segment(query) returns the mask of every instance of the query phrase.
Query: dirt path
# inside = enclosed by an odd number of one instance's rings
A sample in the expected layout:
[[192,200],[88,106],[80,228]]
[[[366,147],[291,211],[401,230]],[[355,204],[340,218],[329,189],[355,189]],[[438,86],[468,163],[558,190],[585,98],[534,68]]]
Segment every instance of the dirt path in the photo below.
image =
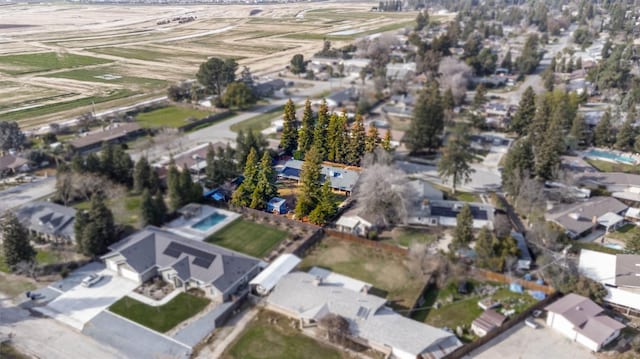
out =
[[260,309],[253,307],[244,311],[231,319],[224,327],[217,329],[216,335],[214,341],[201,349],[196,358],[206,359],[215,358],[220,358],[229,345],[240,335],[247,325],[258,313]]

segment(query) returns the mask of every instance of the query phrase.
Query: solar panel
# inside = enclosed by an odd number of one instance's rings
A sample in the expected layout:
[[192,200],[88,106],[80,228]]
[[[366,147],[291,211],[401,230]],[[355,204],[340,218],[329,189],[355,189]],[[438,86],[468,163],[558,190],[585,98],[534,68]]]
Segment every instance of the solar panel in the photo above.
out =
[[184,254],[195,257],[192,263],[199,266],[204,268],[208,268],[215,259],[216,255],[191,247],[185,245],[180,243],[175,242],[171,242],[164,251],[163,254],[176,258],[180,257],[180,255],[184,253]]

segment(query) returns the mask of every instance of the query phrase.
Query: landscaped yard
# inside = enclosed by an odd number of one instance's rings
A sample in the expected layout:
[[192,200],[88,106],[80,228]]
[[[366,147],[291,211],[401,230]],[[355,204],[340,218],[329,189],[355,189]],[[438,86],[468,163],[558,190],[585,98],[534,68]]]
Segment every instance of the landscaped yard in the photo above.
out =
[[636,166],[627,164],[617,163],[601,160],[590,158],[585,158],[585,161],[596,169],[601,172],[622,172],[627,173],[640,174],[640,166]]
[[432,233],[429,229],[421,228],[408,228],[395,228],[391,231],[382,233],[379,240],[392,244],[404,247],[409,247],[413,242],[422,243],[433,243],[437,238],[436,234]]
[[169,127],[176,128],[188,124],[187,119],[192,118],[201,119],[211,114],[210,112],[187,107],[177,106],[169,106],[136,115],[136,121],[143,127],[149,128],[156,127]]
[[0,292],[12,297],[19,295],[27,291],[33,290],[37,288],[33,281],[31,279],[21,276],[0,273]]
[[606,234],[606,237],[617,239],[625,242],[630,239],[639,234],[640,234],[640,229],[637,225],[629,223],[621,227],[617,230],[613,232]]
[[21,54],[0,56],[0,71],[12,74],[20,74],[76,67],[108,63],[113,61],[94,57],[71,54],[58,53],[54,52],[44,52],[42,53]]
[[232,125],[230,129],[235,132],[239,132],[241,130],[245,132],[250,131],[255,131],[259,132],[270,127],[272,120],[273,120],[281,116],[283,111],[284,106],[280,106],[276,108],[269,111],[240,122]]
[[287,233],[279,229],[242,219],[239,219],[228,225],[207,238],[206,242],[214,244],[259,258],[266,256],[274,247],[287,237]]
[[374,292],[382,292],[390,302],[392,307],[399,309],[407,309],[411,307],[422,289],[424,284],[419,278],[412,276],[405,264],[403,256],[355,242],[330,237],[326,237],[306,256],[300,267],[306,271],[314,266],[322,267],[338,273],[370,283],[375,287]]
[[279,359],[283,358],[290,359],[338,359],[347,357],[336,349],[322,344],[302,334],[290,325],[291,320],[287,318],[268,311],[261,311],[254,320],[250,322],[240,336],[227,350],[221,357],[228,359]]
[[209,299],[192,295],[187,293],[180,293],[173,299],[167,303],[161,306],[155,307],[147,305],[129,297],[124,297],[112,305],[108,310],[142,325],[162,333],[166,332],[185,320],[195,315],[206,307],[210,303]]

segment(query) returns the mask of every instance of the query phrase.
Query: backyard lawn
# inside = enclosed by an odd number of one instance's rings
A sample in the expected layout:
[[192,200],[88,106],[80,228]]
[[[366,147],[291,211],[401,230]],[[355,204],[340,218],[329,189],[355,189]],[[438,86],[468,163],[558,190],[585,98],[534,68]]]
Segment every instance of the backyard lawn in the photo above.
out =
[[206,242],[214,244],[259,258],[261,258],[268,254],[274,247],[287,237],[287,233],[279,229],[242,219],[239,219],[228,225],[207,238]]
[[140,324],[149,328],[163,333],[168,331],[180,323],[201,311],[209,304],[210,300],[206,298],[196,296],[186,293],[180,293],[174,299],[163,305],[156,307],[147,305],[129,297],[124,297],[109,307],[110,311]]
[[347,357],[338,350],[320,343],[302,334],[296,329],[291,327],[289,319],[271,312],[261,311],[253,321],[249,323],[241,335],[227,350],[221,357],[228,359],[278,359],[282,358],[293,359],[341,359]]
[[192,118],[201,119],[211,114],[210,112],[187,107],[177,106],[169,106],[146,112],[140,113],[136,116],[136,120],[141,126],[146,128],[159,127],[170,127],[175,128],[188,124],[187,119]]
[[37,53],[10,55],[0,56],[0,71],[12,74],[20,74],[76,67],[83,66],[109,63],[113,61],[94,57],[70,54],[61,54],[54,52]]
[[585,158],[585,161],[596,169],[601,172],[622,172],[627,173],[640,174],[640,167],[632,165],[612,162],[590,158]]
[[639,234],[640,234],[640,228],[634,224],[630,223],[621,227],[617,230],[613,232],[605,234],[607,238],[608,237],[621,240],[626,242],[628,240]]
[[429,229],[419,228],[395,228],[391,231],[382,233],[380,236],[381,241],[408,248],[413,242],[430,244],[436,240],[436,234],[432,233]]
[[[119,224],[132,226],[138,228],[140,225],[140,213],[141,195],[128,194],[123,197],[113,198],[106,199],[106,203],[111,210],[114,216],[114,221]],[[74,208],[80,210],[88,210],[90,207],[90,201],[83,201],[73,205]]]
[[374,293],[378,292],[387,298],[393,307],[397,309],[407,309],[411,307],[423,287],[422,281],[418,278],[411,275],[404,262],[403,256],[358,243],[330,237],[325,237],[305,258],[300,266],[305,272],[312,267],[317,266],[370,283],[375,287]]
[[245,132],[250,131],[261,131],[270,127],[271,121],[281,116],[283,111],[283,105],[269,111],[240,122],[232,125],[230,129],[235,132],[239,132],[241,130]]

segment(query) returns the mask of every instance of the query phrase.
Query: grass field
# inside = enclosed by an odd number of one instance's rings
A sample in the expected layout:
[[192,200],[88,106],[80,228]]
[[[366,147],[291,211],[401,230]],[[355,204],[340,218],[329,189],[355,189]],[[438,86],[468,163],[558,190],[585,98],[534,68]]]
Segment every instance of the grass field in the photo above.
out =
[[640,228],[634,224],[629,223],[621,227],[617,230],[613,232],[607,233],[607,237],[618,239],[626,242],[628,240],[639,234],[640,234]]
[[35,53],[12,55],[0,56],[0,71],[13,75],[22,74],[68,68],[109,63],[113,61],[94,57],[69,54],[58,54],[54,52],[46,52],[42,53]]
[[404,247],[409,247],[413,242],[422,243],[431,243],[435,241],[437,237],[427,229],[419,228],[397,228],[390,232],[386,232],[380,235],[380,240],[388,243]]
[[227,359],[279,359],[283,358],[290,359],[341,359],[347,357],[338,350],[320,343],[302,334],[296,329],[291,327],[289,319],[271,312],[261,311],[254,320],[250,322],[240,336],[227,350],[221,357]]
[[326,237],[306,256],[300,267],[306,271],[313,266],[317,266],[370,283],[383,295],[385,294],[392,307],[399,309],[407,309],[411,307],[424,285],[420,279],[411,275],[405,264],[402,256],[354,242],[338,239],[331,237]]
[[149,328],[163,333],[168,331],[180,323],[201,311],[209,304],[210,300],[206,298],[196,296],[186,293],[180,293],[173,299],[167,303],[157,307],[153,307],[140,302],[129,297],[124,297],[109,307],[110,311],[115,313]]
[[177,106],[170,106],[147,112],[141,113],[136,116],[136,121],[143,127],[149,128],[156,127],[169,127],[176,128],[184,125],[189,122],[185,121],[189,118],[201,119],[211,114],[210,112],[200,110],[187,107]]
[[230,127],[231,131],[238,132],[241,130],[245,132],[250,131],[261,131],[271,126],[271,121],[281,116],[284,108],[283,105],[272,110],[256,116],[235,124]]
[[57,263],[61,262],[63,257],[60,252],[54,250],[44,249],[38,249],[36,255],[36,262],[40,265],[44,265]]
[[233,222],[206,239],[206,242],[214,244],[259,258],[263,257],[269,253],[274,247],[287,237],[287,233],[276,228],[260,224],[246,220],[241,219]]
[[33,290],[37,288],[35,284],[29,279],[21,276],[12,275],[4,273],[0,273],[0,292],[12,297],[19,295],[27,291]]
[[[81,81],[115,84],[120,84],[135,85],[150,88],[162,88],[167,85],[167,81],[157,79],[129,76],[125,76],[118,73],[117,69],[110,67],[99,67],[101,68],[85,69],[79,69],[51,74],[46,77],[65,78]],[[112,75],[118,78],[106,78],[107,75]]]
[[[128,194],[123,197],[107,199],[106,203],[111,210],[114,216],[114,221],[119,224],[125,225],[129,225],[136,228],[140,227],[140,213],[141,195],[133,194]],[[90,207],[90,201],[82,201],[84,202],[79,202],[73,205],[74,208],[78,210],[88,210]]]
[[620,172],[636,174],[640,174],[640,166],[636,166],[627,164],[615,163],[607,161],[600,160],[589,158],[585,158],[585,161],[591,165],[596,169],[601,172]]

